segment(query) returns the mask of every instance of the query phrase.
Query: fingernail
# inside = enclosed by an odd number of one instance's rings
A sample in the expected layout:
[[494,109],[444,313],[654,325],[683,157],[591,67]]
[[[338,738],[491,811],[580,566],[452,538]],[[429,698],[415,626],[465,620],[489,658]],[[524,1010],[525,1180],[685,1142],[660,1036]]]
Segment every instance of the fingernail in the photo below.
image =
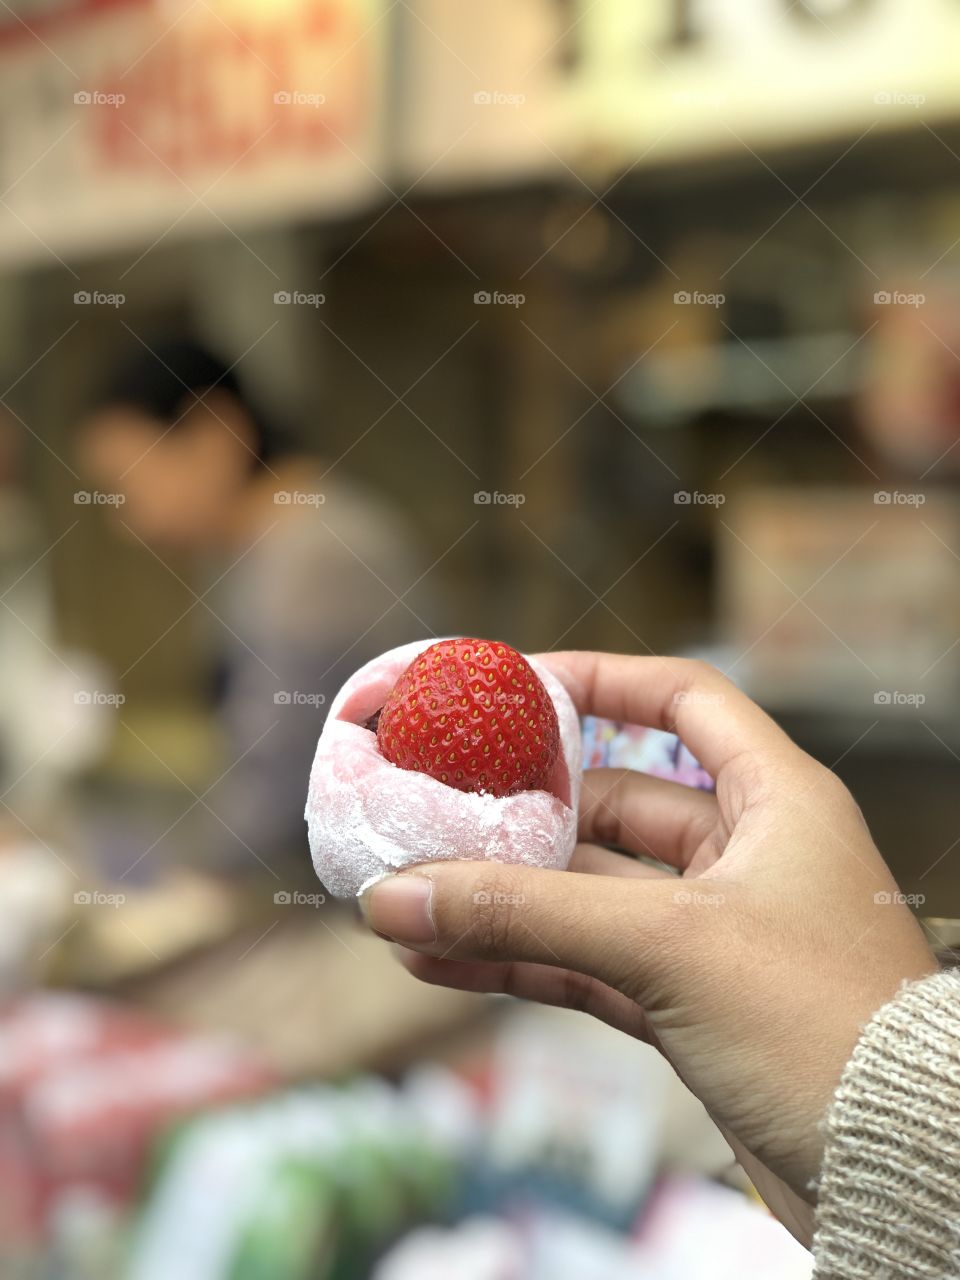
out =
[[359,899],[360,909],[368,925],[376,932],[398,942],[416,946],[436,942],[437,933],[431,909],[433,882],[425,876],[412,874],[391,876],[376,881],[363,891]]

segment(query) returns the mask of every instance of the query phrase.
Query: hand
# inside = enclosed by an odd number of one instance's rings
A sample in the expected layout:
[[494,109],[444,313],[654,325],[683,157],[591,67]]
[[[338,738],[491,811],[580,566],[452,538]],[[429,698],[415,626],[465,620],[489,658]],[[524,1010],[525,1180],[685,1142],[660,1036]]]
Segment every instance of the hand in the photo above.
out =
[[[469,990],[495,991],[580,1009],[657,1046],[720,1125],[773,1208],[799,1237],[807,1234],[823,1143],[818,1129],[863,1025],[903,982],[936,970],[934,958],[863,823],[859,808],[836,776],[798,748],[766,715],[718,671],[698,662],[589,653],[541,655],[584,713],[676,732],[717,782],[715,796],[634,772],[599,770],[586,773],[577,850],[569,873],[483,862],[447,862],[418,867],[374,884],[361,906],[372,928],[406,946],[403,963],[421,980]],[[607,849],[608,845],[657,860],[653,867]]]

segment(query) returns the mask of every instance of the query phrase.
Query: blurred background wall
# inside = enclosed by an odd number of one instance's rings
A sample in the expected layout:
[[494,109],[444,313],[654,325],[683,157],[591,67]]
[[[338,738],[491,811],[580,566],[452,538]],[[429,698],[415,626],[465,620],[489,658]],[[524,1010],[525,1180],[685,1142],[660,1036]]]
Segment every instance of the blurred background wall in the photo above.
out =
[[[186,567],[115,535],[97,508],[77,506],[76,423],[115,362],[171,332],[191,333],[218,348],[330,468],[365,480],[406,513],[430,553],[430,582],[444,606],[428,625],[505,636],[528,650],[563,645],[646,651],[723,648],[721,664],[783,715],[809,746],[858,784],[898,873],[915,884],[947,846],[957,757],[955,472],[958,417],[958,16],[947,0],[735,4],[526,2],[475,7],[431,1],[16,4],[2,16],[0,159],[4,406],[22,441],[63,643],[97,653],[119,681],[136,737],[117,732],[111,767],[163,785],[151,747],[192,778],[208,768],[195,655],[201,623]],[[944,915],[958,905],[947,858],[935,883]]]

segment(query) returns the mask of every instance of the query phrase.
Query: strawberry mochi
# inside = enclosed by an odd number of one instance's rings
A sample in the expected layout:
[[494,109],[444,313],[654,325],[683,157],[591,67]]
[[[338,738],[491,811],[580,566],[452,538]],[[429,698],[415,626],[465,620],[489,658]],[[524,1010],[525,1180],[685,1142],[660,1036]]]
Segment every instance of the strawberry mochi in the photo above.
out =
[[571,699],[558,679],[537,660],[525,658],[553,705],[540,711],[555,714],[560,743],[537,788],[499,796],[487,791],[462,790],[424,772],[398,767],[382,754],[373,722],[411,663],[437,642],[428,639],[401,646],[366,664],[343,685],[333,702],[321,734],[311,772],[305,816],[315,871],[329,891],[339,897],[353,896],[378,876],[418,863],[456,859],[486,859],[558,869],[567,867],[576,843],[582,755],[579,720]]

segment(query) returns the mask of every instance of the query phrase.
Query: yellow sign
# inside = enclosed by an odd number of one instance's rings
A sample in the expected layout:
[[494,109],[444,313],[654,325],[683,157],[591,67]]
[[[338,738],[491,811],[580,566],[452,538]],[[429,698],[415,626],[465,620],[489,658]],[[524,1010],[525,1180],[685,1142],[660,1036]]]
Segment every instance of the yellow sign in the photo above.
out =
[[644,154],[650,162],[671,156],[849,135],[943,120],[960,112],[960,4],[955,0],[666,0],[654,4],[629,0],[580,1],[580,16],[576,26],[581,70],[571,83],[568,121],[581,142],[617,147],[632,159]]

